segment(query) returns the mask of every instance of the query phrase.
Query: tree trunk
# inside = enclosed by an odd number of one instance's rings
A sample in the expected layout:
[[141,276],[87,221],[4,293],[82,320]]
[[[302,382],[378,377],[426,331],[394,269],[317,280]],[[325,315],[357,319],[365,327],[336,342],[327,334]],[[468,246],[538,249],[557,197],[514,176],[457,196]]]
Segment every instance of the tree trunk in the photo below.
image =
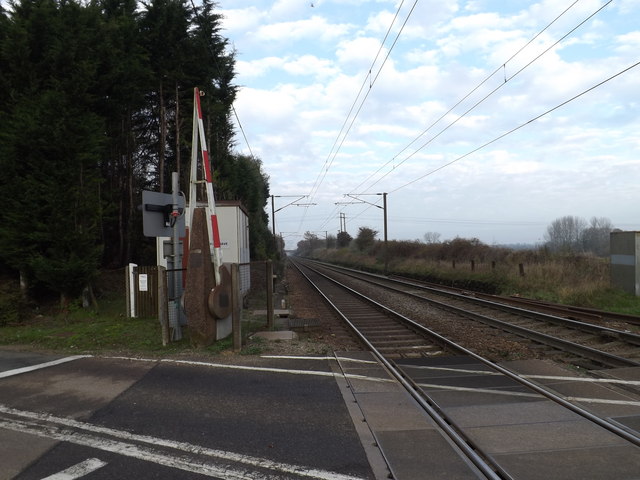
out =
[[166,119],[163,85],[161,81],[159,92],[159,110],[160,120],[159,124],[160,128],[159,137],[158,159],[159,181],[159,191],[164,193],[164,174],[165,166],[166,144],[166,128],[167,130]]

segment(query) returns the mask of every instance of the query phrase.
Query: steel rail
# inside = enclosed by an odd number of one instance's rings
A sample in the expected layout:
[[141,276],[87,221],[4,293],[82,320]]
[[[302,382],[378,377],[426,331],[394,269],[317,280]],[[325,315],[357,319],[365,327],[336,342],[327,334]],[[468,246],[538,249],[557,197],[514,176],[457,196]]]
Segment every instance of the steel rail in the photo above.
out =
[[[612,328],[557,316],[510,305],[506,305],[497,301],[486,299],[496,297],[480,294],[482,298],[450,291],[440,288],[430,286],[404,278],[395,278],[328,264],[320,262],[324,266],[354,277],[365,276],[407,286],[414,287],[441,295],[459,299],[469,302],[510,313],[516,314],[563,326],[568,326],[584,332],[600,334],[605,333],[632,344],[640,346],[640,335]],[[529,305],[537,302],[528,301]]]
[[[352,273],[344,273],[343,268],[323,264],[324,267],[395,292],[423,301],[443,310],[467,317],[493,327],[498,328],[552,347],[578,355],[609,367],[635,367],[640,366],[640,362],[615,355],[590,347],[542,333],[523,327],[515,325],[474,312],[421,296],[389,285],[385,285],[370,279],[363,279],[362,275],[409,286],[415,286],[425,290],[434,290],[430,288],[408,282],[398,282],[382,276],[346,269]],[[481,302],[483,306],[493,308],[513,314],[524,316],[559,325],[584,331],[591,334],[600,334],[604,332],[635,345],[640,345],[640,336],[601,326],[574,321],[510,306],[435,289],[437,294],[463,300],[467,302]]]
[[[359,339],[376,358],[410,394],[436,423],[462,451],[467,457],[488,479],[495,480],[513,479],[499,465],[490,463],[483,457],[470,445],[470,441],[454,428],[449,420],[439,411],[425,399],[423,394],[415,388],[395,366],[381,354],[369,340],[343,313],[340,309],[302,269],[296,262],[292,262],[300,272],[321,296],[352,330]],[[378,306],[385,311],[390,310],[386,307],[310,267],[304,266],[343,289],[359,299]],[[432,333],[447,343],[452,343],[434,332]],[[394,311],[394,316],[406,318]],[[502,475],[496,475],[496,469],[500,471]]]
[[565,326],[589,333],[594,333],[598,334],[605,333],[635,345],[640,345],[640,335],[611,328],[561,317],[504,304],[494,301],[462,294],[435,289],[403,280],[399,281],[394,279],[389,279],[389,281],[430,291],[434,290],[439,294],[453,298],[457,298],[480,305],[510,313],[514,313],[520,315],[558,325]]
[[[600,417],[570,402],[557,394],[548,391],[539,385],[506,368],[495,363],[448,339],[407,317],[384,306],[347,286],[321,273],[309,266],[304,265],[308,268],[358,297],[379,305],[383,310],[387,311],[428,335],[436,337],[450,345],[452,349],[457,350],[473,358],[543,396],[553,401],[635,445],[640,447],[640,437],[627,430]],[[320,294],[352,328],[355,328],[336,307],[308,277],[299,267],[296,262],[292,262],[301,272]],[[413,387],[407,389],[421,405],[427,401],[421,396],[426,395],[421,389],[422,394],[416,392]],[[386,359],[381,354],[375,351],[376,358],[380,357],[385,366],[392,364]],[[438,409],[437,404],[432,401],[433,405],[428,402],[429,410]],[[398,373],[402,378],[403,386],[409,384],[402,374]],[[369,347],[370,343],[364,337],[360,339]],[[362,337],[361,333],[356,330],[358,337]],[[418,395],[423,399],[421,400],[414,396]],[[394,373],[396,368],[391,368]]]

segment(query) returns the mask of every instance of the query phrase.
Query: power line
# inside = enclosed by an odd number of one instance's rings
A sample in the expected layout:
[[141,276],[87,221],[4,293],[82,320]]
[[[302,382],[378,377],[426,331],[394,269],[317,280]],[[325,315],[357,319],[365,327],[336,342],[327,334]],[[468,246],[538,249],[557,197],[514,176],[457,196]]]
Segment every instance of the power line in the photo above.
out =
[[320,173],[315,181],[310,194],[311,197],[313,194],[323,169],[328,162],[340,138],[358,100],[364,88],[367,83],[367,79],[370,78],[372,70],[381,52],[395,22],[404,3],[404,0],[403,0],[399,6],[393,19],[387,30],[373,61],[372,62],[367,74],[364,79],[356,97],[353,102],[337,136],[324,163]]
[[565,101],[548,110],[487,142],[459,157],[399,187],[389,193],[393,193],[414,183],[447,167],[479,151],[509,135],[534,122],[558,109],[579,98],[597,88],[640,65],[640,61],[632,65],[598,83]]
[[[378,51],[373,61],[354,101],[327,158],[324,163],[313,186],[310,195],[312,199],[319,188],[336,158],[338,153],[345,141],[380,73],[396,44],[417,4],[418,0],[415,1],[410,11],[395,38],[394,41],[377,72],[376,76],[369,83],[369,87],[358,108],[352,118],[346,131],[344,127],[348,121],[350,115],[359,99],[360,95],[372,73],[373,67],[378,58],[386,40],[395,22],[404,3],[403,0],[397,10],[393,20],[390,25]],[[336,146],[341,135],[343,136],[336,149]]]
[[[251,158],[256,159],[251,148],[246,134],[236,110],[232,103],[231,105],[231,109],[238,126],[242,134],[244,140],[250,153]],[[223,78],[223,73],[220,66],[218,62],[218,58],[212,48],[210,44],[206,41],[207,50],[211,57],[220,77]],[[194,0],[190,0],[194,16],[204,23],[204,20],[194,2]]]
[[[392,162],[433,128],[437,124],[463,102],[467,99],[496,74],[505,68],[506,64],[512,60],[523,51],[538,38],[556,22],[568,11],[581,0],[575,0],[571,5],[558,15],[540,31],[506,60],[503,64],[498,67],[458,101],[448,110],[433,122],[398,153],[369,176],[353,189],[355,191],[359,189],[370,179],[380,172],[381,170]],[[499,88],[504,85],[503,83]]]
[[[397,42],[417,4],[418,0],[415,1],[410,10],[383,61],[379,68],[375,77],[370,81],[373,68],[395,23],[404,4],[404,0],[402,0],[386,33],[382,41],[374,59],[352,104],[347,115],[324,163],[316,179],[309,195],[310,199],[314,197],[327,174],[352,127],[362,108],[371,90]],[[369,79],[369,87],[350,123],[345,132],[345,127],[357,103],[364,88],[367,83],[367,79]],[[324,228],[331,220],[339,208],[334,207],[334,209],[321,226],[320,229]],[[300,229],[305,219],[304,216],[300,222]],[[336,149],[336,146],[341,136],[343,137]]]
[[[391,172],[411,158],[434,141],[441,135],[478,107],[510,81],[529,67],[592,18],[610,4],[614,0],[610,0],[603,5],[551,45],[522,67],[510,77],[505,78],[504,82],[499,85],[445,127],[396,165],[394,165],[393,169],[383,175],[367,188],[370,189],[391,173]],[[427,131],[431,129],[444,115],[407,146],[401,151],[404,151]],[[383,168],[396,158],[398,154],[381,168]],[[493,74],[503,68],[506,63],[497,69]],[[514,58],[514,54],[507,62]],[[544,28],[546,30],[551,24]],[[569,8],[576,4],[574,3]],[[543,33],[541,32],[536,37]],[[447,114],[455,107],[454,106]],[[565,13],[567,10],[560,15]],[[486,78],[483,83],[487,80]]]
[[[544,55],[590,19],[610,4],[614,0],[610,0],[603,5],[529,62],[510,77],[505,79],[502,83],[461,115],[455,120],[446,126],[439,132],[398,164],[367,187],[367,191],[377,184],[386,177],[393,171],[428,145],[485,101],[497,91]],[[358,189],[406,150],[429,131],[438,123],[475,92],[491,78],[497,73],[505,69],[506,65],[511,61],[538,38],[580,1],[576,0],[559,14],[524,45],[520,48],[468,93],[463,97],[445,113],[442,115],[390,160],[369,176],[354,189],[354,191]],[[371,208],[368,206],[352,218],[358,218]],[[388,192],[393,193],[399,189]]]

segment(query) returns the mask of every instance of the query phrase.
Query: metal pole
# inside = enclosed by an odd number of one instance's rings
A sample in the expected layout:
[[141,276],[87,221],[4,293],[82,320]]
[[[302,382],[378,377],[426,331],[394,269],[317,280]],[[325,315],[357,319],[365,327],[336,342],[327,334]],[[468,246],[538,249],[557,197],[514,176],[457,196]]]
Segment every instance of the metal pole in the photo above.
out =
[[275,238],[276,234],[275,231],[275,216],[274,199],[274,195],[271,195],[272,216],[272,231],[274,239],[275,242]]
[[172,237],[173,277],[174,316],[171,322],[172,336],[172,340],[180,340],[182,337],[180,322],[180,304],[178,296],[181,275],[177,274],[181,267],[181,263],[179,253],[179,235],[177,221],[179,214],[179,206],[178,202],[179,188],[179,173],[172,171]]
[[387,194],[386,192],[382,194],[383,196],[383,205],[384,227],[384,273],[387,274],[388,268],[388,244],[387,221]]

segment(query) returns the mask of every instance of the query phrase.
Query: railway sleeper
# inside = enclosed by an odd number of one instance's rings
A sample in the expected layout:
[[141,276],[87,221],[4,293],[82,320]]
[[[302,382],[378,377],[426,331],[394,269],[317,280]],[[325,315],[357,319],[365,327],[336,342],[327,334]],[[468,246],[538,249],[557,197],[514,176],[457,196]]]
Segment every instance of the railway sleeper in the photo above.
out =
[[430,356],[443,353],[445,352],[439,347],[434,345],[414,345],[412,346],[398,346],[394,347],[390,346],[386,347],[377,347],[380,352],[386,355],[389,353],[397,352],[410,353],[422,353],[427,354]]
[[415,338],[410,338],[405,336],[403,337],[388,337],[370,338],[371,342],[377,345],[388,345],[386,344],[393,345],[416,345],[416,341]]
[[406,329],[388,330],[370,329],[366,329],[360,328],[359,330],[368,335],[366,336],[375,336],[379,337],[390,336],[396,336],[411,337],[415,339],[416,337],[414,333]]

